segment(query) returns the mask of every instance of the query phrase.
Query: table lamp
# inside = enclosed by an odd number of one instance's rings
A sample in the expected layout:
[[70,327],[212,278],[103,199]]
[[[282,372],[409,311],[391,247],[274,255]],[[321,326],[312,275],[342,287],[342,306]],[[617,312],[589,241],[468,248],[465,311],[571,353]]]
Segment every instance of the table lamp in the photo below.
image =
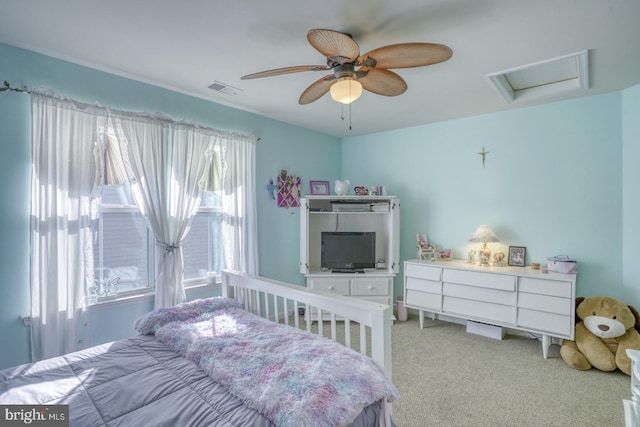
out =
[[484,266],[486,267],[490,266],[490,260],[491,252],[487,245],[488,242],[499,242],[499,240],[496,236],[492,229],[487,225],[480,225],[473,234],[469,240],[470,242],[479,243],[483,243],[483,247],[479,250],[480,266]]

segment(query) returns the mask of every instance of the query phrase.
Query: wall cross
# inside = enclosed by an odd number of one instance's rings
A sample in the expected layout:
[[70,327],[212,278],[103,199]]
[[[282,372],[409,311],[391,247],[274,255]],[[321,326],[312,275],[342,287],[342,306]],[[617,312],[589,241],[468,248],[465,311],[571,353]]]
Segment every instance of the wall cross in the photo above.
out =
[[476,153],[482,156],[482,161],[483,169],[484,169],[486,157],[487,154],[489,154],[489,152],[484,150],[486,149],[483,147],[481,152]]

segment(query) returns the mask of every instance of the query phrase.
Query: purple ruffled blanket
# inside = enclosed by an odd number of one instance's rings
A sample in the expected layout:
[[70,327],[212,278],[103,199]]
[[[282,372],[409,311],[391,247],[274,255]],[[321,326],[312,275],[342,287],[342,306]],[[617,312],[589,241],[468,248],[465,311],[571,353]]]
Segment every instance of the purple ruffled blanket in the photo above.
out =
[[217,382],[223,385],[248,406],[258,411],[279,426],[336,426],[347,425],[367,406],[381,399],[393,401],[399,397],[397,389],[384,375],[381,369],[370,359],[329,339],[292,327],[265,320],[241,308],[235,300],[223,298],[209,298],[150,313],[137,320],[135,326],[140,333],[154,333],[158,340],[197,364]]

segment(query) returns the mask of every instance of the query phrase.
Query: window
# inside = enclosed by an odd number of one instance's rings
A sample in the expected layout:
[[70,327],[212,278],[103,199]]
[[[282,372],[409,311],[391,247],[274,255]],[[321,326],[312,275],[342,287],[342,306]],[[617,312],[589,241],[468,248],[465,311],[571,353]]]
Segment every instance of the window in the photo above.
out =
[[122,184],[113,186],[105,186],[103,190],[98,223],[95,228],[94,249],[94,262],[95,274],[94,285],[90,290],[92,302],[115,297],[117,295],[141,293],[153,290],[154,279],[153,240],[145,221],[134,202],[129,184]]
[[185,286],[201,283],[206,277],[208,272],[214,272],[219,273],[224,267],[222,228],[222,207],[220,194],[216,192],[201,192],[201,204],[198,212],[192,220],[189,231],[182,243],[184,262],[184,274]]
[[[95,276],[94,286],[90,289],[91,301],[94,302],[154,291],[156,266],[154,254],[155,250],[155,240],[133,199],[129,184],[103,186],[99,218],[94,232],[95,236],[94,260]],[[224,261],[221,233],[222,219],[221,198],[219,194],[212,192],[202,192],[200,210],[193,219],[189,231],[182,244],[184,263],[184,275],[185,287],[205,283],[208,271],[218,272],[222,270]]]

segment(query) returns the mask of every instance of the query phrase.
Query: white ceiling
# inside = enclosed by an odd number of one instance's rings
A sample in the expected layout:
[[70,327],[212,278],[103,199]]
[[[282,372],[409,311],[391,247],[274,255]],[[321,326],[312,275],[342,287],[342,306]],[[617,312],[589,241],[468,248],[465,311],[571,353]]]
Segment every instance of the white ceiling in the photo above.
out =
[[[34,51],[234,107],[335,136],[352,136],[418,125],[627,88],[640,83],[640,1],[636,0],[289,0],[110,0],[101,2],[82,0],[0,0],[0,42]],[[453,49],[453,57],[447,62],[426,67],[394,70],[408,82],[408,91],[398,97],[386,97],[366,92],[351,107],[352,130],[349,130],[349,107],[345,107],[343,121],[341,105],[331,100],[328,94],[310,105],[298,105],[298,98],[304,89],[328,72],[307,72],[250,80],[239,80],[242,75],[284,66],[326,64],[326,59],[306,42],[306,34],[311,28],[324,28],[351,33],[363,52],[386,45],[407,42],[428,42],[445,44]],[[589,89],[565,95],[507,104],[485,76],[490,74],[582,51],[589,50]],[[207,89],[215,80],[240,89],[234,96]]]

